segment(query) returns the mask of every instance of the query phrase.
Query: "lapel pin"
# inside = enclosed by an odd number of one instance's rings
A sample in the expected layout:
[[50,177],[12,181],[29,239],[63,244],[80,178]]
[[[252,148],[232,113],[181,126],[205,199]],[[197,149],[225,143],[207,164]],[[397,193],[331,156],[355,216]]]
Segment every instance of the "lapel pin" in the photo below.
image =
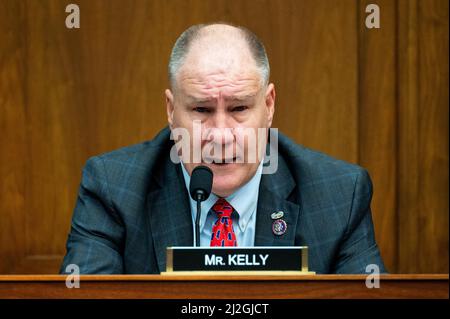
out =
[[287,227],[287,226],[286,222],[282,219],[276,219],[275,221],[274,219],[272,226],[272,230],[275,235],[280,236],[286,233]]
[[271,214],[271,218],[274,220],[282,218],[284,216],[284,212],[283,211],[279,211]]

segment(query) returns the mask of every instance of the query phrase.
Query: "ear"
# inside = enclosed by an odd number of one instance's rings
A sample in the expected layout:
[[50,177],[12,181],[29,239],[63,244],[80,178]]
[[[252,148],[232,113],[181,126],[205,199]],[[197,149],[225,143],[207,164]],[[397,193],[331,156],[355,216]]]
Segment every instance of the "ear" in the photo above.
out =
[[265,97],[265,102],[267,111],[267,115],[268,127],[271,127],[273,119],[275,108],[275,100],[276,96],[275,87],[273,83],[270,83],[267,88],[266,90]]
[[173,123],[174,105],[174,100],[173,93],[168,89],[165,90],[166,104],[166,109],[168,121],[169,125],[172,130],[173,127]]

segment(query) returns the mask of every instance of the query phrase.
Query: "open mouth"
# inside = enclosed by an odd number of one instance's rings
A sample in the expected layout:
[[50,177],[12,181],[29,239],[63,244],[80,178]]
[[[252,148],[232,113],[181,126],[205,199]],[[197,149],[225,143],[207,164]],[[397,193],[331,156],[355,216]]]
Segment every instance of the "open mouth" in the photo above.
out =
[[220,166],[224,166],[230,164],[235,163],[237,158],[235,157],[231,158],[233,159],[211,159],[206,162],[208,162],[214,165]]

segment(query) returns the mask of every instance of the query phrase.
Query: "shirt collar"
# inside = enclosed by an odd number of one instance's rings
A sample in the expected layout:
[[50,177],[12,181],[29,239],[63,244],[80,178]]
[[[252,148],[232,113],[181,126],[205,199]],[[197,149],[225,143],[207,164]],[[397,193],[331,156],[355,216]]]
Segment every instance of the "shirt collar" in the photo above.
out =
[[[231,205],[239,215],[239,219],[238,224],[241,232],[244,232],[252,216],[256,211],[259,191],[259,187],[261,179],[263,165],[263,161],[261,161],[255,174],[249,181],[238,189],[232,194],[225,198]],[[215,193],[211,193],[207,200],[202,203],[201,207],[200,230],[202,233],[208,214],[208,213],[219,198]],[[189,193],[190,176],[185,168],[183,163],[181,161],[181,165],[186,187]],[[189,196],[192,216],[193,216],[194,221],[197,210],[196,202]]]

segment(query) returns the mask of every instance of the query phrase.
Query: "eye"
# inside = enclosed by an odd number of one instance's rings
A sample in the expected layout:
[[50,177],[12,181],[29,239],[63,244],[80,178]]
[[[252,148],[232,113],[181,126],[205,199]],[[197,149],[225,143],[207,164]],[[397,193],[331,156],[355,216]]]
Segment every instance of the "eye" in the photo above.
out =
[[249,108],[246,106],[238,106],[236,107],[235,107],[231,110],[234,112],[241,112],[246,110],[247,109]]
[[194,112],[203,113],[208,113],[211,111],[206,107],[195,107],[193,108]]

